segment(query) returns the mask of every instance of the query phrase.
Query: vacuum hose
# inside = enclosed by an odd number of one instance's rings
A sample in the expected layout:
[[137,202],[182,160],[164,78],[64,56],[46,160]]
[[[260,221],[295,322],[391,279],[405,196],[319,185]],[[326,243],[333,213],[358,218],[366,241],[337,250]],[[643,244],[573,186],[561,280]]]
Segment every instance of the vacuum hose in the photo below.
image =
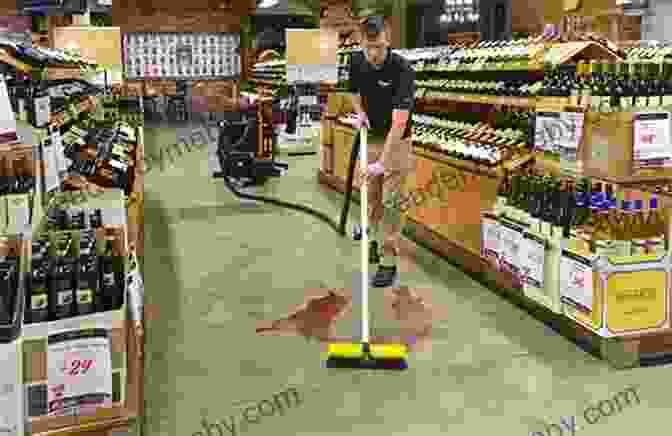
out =
[[349,213],[350,203],[352,196],[352,190],[354,175],[354,171],[359,153],[360,143],[359,132],[355,137],[354,143],[352,148],[348,172],[345,200],[342,211],[339,224],[330,217],[324,213],[303,205],[283,201],[275,198],[245,193],[238,190],[235,185],[231,182],[229,173],[230,167],[226,163],[226,154],[222,157],[223,151],[220,149],[220,165],[222,168],[224,181],[229,190],[235,194],[238,198],[247,199],[263,202],[309,214],[316,218],[321,220],[327,224],[335,231],[343,237],[346,233],[347,218]]

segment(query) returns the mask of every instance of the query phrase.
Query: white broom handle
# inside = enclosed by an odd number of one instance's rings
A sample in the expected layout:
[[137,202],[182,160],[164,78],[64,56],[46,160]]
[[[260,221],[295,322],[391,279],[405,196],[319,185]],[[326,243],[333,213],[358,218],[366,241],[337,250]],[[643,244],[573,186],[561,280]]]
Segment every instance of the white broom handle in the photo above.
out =
[[[362,342],[369,343],[369,318],[368,303],[369,273],[368,271],[369,263],[368,206],[368,183],[364,182],[360,188],[360,208],[362,228],[361,250],[362,266],[361,301],[361,320]],[[363,174],[367,174],[368,162],[367,128],[363,127],[360,131],[360,161]]]

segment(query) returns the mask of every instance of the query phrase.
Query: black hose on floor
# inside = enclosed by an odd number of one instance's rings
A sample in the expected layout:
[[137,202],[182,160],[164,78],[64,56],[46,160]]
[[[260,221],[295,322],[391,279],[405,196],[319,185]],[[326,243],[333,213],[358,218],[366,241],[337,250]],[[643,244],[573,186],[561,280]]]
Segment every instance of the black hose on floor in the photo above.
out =
[[288,202],[274,198],[244,193],[238,190],[229,179],[227,165],[221,165],[224,173],[224,180],[226,185],[238,198],[259,201],[294,210],[308,214],[326,223],[335,231],[342,236],[346,235],[347,218],[349,213],[354,175],[354,171],[360,147],[360,137],[358,132],[355,138],[351,153],[345,195],[345,199],[339,223],[337,223],[329,216],[319,211],[303,205]]

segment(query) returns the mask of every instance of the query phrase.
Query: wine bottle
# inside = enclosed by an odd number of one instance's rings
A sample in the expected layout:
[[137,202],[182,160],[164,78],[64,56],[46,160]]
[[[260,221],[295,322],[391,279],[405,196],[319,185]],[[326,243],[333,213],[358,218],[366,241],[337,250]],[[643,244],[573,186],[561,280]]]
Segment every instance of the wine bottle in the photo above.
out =
[[115,266],[115,256],[111,239],[107,240],[105,246],[103,254],[99,258],[100,282],[101,286],[99,311],[118,310],[123,304],[123,282],[120,282]]
[[76,258],[72,254],[72,236],[69,234],[64,234],[57,242],[57,253],[52,277],[50,281],[50,291],[52,303],[52,319],[57,320],[72,317],[76,312],[76,281],[77,265]]
[[[98,296],[98,272],[97,268],[98,264],[95,254],[95,244],[96,240],[95,233],[90,231],[80,231],[80,245],[78,263],[76,310],[78,315],[84,315],[94,313],[96,309],[96,299]],[[84,222],[81,226],[84,227]]]

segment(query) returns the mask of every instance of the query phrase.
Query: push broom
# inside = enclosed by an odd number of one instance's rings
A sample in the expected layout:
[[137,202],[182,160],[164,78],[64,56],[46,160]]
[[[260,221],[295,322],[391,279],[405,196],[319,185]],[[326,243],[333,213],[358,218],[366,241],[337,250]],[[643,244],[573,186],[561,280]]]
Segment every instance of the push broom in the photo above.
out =
[[[377,369],[403,370],[407,368],[407,347],[402,344],[371,344],[369,332],[369,313],[368,302],[369,280],[369,263],[368,207],[367,183],[363,182],[360,191],[360,206],[362,227],[361,254],[362,281],[361,286],[361,343],[333,343],[328,345],[326,368]],[[363,174],[366,174],[368,164],[367,129],[363,127],[360,131],[360,159]]]

